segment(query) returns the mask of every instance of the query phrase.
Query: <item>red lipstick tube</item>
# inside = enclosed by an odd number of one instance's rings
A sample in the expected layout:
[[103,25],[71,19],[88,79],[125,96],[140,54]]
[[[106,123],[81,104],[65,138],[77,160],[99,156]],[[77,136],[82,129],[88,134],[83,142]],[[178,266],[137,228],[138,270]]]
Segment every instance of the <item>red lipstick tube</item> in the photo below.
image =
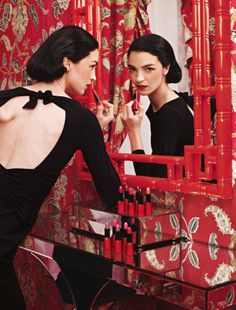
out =
[[113,219],[112,226],[112,238],[111,236],[112,242],[112,248],[114,248],[115,240],[116,229],[117,221],[116,219]]
[[105,257],[110,258],[111,258],[111,245],[110,230],[109,225],[106,221],[105,226],[104,232],[103,247],[103,252]]
[[139,108],[139,104],[137,98],[137,93],[135,92],[134,91],[133,96],[132,100],[133,98],[132,110],[135,115],[137,113]]
[[119,198],[117,206],[117,212],[120,214],[124,214],[125,210],[124,199],[123,193],[123,189],[121,185],[119,188]]
[[95,89],[93,89],[93,93],[95,100],[97,104],[98,105],[102,105],[102,102],[98,94]]
[[133,256],[134,254],[133,246],[132,237],[132,231],[131,227],[128,227],[127,232],[127,245],[126,252],[126,256]]
[[149,187],[147,187],[146,190],[145,208],[145,215],[147,216],[152,215],[152,211],[151,196],[151,192]]
[[126,251],[127,238],[127,234],[128,224],[127,222],[124,222],[122,236],[122,247],[123,251]]
[[135,196],[135,202],[134,200],[135,208],[135,213],[137,213],[137,206],[139,202],[139,198],[140,196],[141,190],[139,186],[137,186]]
[[129,195],[129,189],[128,185],[125,185],[124,198],[124,203],[125,213],[129,212],[128,211],[128,207]]
[[129,196],[128,209],[128,213],[130,216],[134,216],[135,214],[134,199],[133,189],[130,186],[129,191]]
[[143,198],[141,195],[139,198],[139,202],[137,208],[137,213],[138,217],[143,217],[145,214],[145,208],[143,202]]
[[115,241],[115,254],[120,254],[121,252],[121,242],[120,231],[120,227],[118,223],[116,226]]

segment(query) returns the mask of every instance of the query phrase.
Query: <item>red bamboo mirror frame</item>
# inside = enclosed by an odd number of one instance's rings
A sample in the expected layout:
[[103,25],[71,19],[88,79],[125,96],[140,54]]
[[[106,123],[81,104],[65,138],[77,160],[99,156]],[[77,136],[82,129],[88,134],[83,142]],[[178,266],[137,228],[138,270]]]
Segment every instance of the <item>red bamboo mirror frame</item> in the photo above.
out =
[[[191,193],[195,193],[205,195],[212,195],[224,198],[231,198],[233,194],[232,179],[232,117],[231,94],[231,55],[230,36],[231,32],[230,27],[230,0],[215,0],[215,55],[214,59],[215,75],[215,84],[211,86],[210,77],[209,14],[209,4],[208,0],[192,0],[193,32],[193,83],[194,105],[194,126],[195,130],[194,145],[185,147],[185,153],[183,157],[172,156],[144,155],[139,155],[116,153],[111,153],[110,156],[116,164],[123,185],[146,187],[176,192]],[[168,175],[166,179],[138,176],[125,174],[124,165],[125,161],[139,161],[144,162],[166,164]],[[98,6],[86,6],[86,10],[93,10],[88,12],[84,16],[93,16],[93,21],[85,21],[88,27],[100,41],[100,33],[97,32],[99,20],[97,11],[99,10]],[[214,145],[211,142],[210,96],[214,96],[216,100],[216,141]],[[88,174],[81,169],[79,172],[81,178],[86,179],[91,179]],[[78,24],[78,20],[75,19],[78,14],[77,8],[72,15],[74,24]],[[204,157],[204,171],[201,170],[201,158]],[[183,166],[185,171],[185,175],[183,178]]]
[[[224,198],[231,198],[233,193],[232,186],[232,117],[231,94],[231,58],[230,35],[230,0],[215,0],[215,7],[215,85],[210,85],[209,26],[209,4],[207,0],[192,0],[193,26],[193,83],[194,105],[194,121],[195,133],[193,146],[186,146],[184,157],[168,156],[156,156],[124,154],[111,154],[112,158],[118,163],[119,173],[123,183],[132,186],[141,186],[176,192],[193,193],[218,196]],[[137,176],[132,176],[124,174],[124,160],[138,161],[154,163],[162,163],[167,165],[168,177],[165,179]],[[213,146],[211,142],[210,96],[214,96],[216,100],[216,142]],[[201,159],[204,155],[204,161],[205,169],[201,172]],[[183,165],[185,169],[185,176],[183,179],[182,170]]]

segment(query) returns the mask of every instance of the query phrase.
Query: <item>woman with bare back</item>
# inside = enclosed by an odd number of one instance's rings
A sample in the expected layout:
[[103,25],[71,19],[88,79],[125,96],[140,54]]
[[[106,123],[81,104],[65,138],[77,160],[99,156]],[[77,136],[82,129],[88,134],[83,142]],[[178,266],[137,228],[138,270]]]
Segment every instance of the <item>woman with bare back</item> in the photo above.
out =
[[83,95],[87,87],[95,77],[95,69],[98,62],[98,44],[95,38],[82,28],[75,26],[65,26],[59,30],[55,31],[42,45],[31,58],[27,67],[27,72],[32,79],[36,81],[33,85],[0,92],[0,309],[17,310],[25,309],[25,302],[14,271],[13,262],[17,247],[31,230],[35,222],[40,206],[50,191],[61,171],[72,157],[76,150],[81,150],[84,158],[93,178],[94,183],[101,198],[108,206],[114,206],[118,199],[118,189],[120,181],[106,151],[101,128],[107,125],[113,119],[113,108],[111,104],[105,102],[99,107],[98,118],[89,110],[84,107],[70,97],[74,95]]

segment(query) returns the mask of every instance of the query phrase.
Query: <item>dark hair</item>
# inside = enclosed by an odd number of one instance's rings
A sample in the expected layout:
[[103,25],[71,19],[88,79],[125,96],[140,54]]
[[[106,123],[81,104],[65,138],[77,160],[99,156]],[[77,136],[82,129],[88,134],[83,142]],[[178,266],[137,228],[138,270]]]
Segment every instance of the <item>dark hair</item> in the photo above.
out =
[[26,70],[28,74],[33,80],[49,82],[62,77],[66,70],[63,64],[63,58],[68,57],[73,63],[77,63],[82,59],[89,55],[90,52],[98,49],[98,43],[96,39],[88,32],[82,28],[77,26],[69,25],[71,26],[65,26],[51,34],[39,48],[32,56],[27,66]]
[[181,80],[182,76],[182,72],[180,67],[176,60],[173,49],[169,42],[162,37],[156,34],[148,34],[138,38],[132,42],[128,51],[128,58],[132,51],[141,52],[147,52],[157,57],[161,63],[163,67],[167,67],[169,64],[169,70],[166,76],[166,83],[177,83]]

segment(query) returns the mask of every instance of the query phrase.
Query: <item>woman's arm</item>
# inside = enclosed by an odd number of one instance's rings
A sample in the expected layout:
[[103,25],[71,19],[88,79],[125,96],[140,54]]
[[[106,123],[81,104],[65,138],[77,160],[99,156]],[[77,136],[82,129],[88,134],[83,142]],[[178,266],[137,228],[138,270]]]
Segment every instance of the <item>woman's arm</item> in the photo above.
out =
[[136,113],[132,111],[132,109],[133,101],[131,101],[125,105],[124,110],[125,108],[124,113],[121,114],[121,119],[124,126],[127,132],[129,138],[131,150],[132,152],[136,150],[143,150],[143,145],[141,135],[141,125],[144,115],[144,109],[139,102],[138,109]]
[[98,121],[95,115],[92,112],[88,111],[84,114],[83,124],[81,129],[82,133],[81,150],[85,161],[88,167],[93,179],[94,183],[99,195],[106,205],[110,207],[115,206],[118,200],[118,191],[120,184],[120,180],[118,175],[108,155],[106,150],[102,132]]
[[[161,121],[153,125],[151,135],[156,138],[152,142],[152,155],[175,155],[175,150],[178,137],[180,130],[181,125],[180,120],[177,114],[173,111],[168,110],[161,116]],[[144,109],[139,109],[138,113],[134,114],[131,107],[132,105],[132,101],[126,105],[125,110],[125,114],[121,116],[123,123],[128,135],[131,147],[132,154],[145,154],[143,146],[140,132],[141,124],[143,117],[144,113]],[[134,167],[136,175],[152,176],[161,177],[166,177],[167,175],[166,169],[165,165],[157,164],[150,164],[134,162]]]
[[[123,114],[121,114],[121,118],[124,126],[127,131],[128,136],[132,153],[135,154],[145,154],[141,136],[141,125],[144,115],[144,109],[139,102],[138,106],[138,110],[137,112],[133,112],[132,110],[133,100],[125,105],[125,110]],[[151,175],[150,164],[135,162],[133,163],[136,175],[151,176],[152,174]]]

